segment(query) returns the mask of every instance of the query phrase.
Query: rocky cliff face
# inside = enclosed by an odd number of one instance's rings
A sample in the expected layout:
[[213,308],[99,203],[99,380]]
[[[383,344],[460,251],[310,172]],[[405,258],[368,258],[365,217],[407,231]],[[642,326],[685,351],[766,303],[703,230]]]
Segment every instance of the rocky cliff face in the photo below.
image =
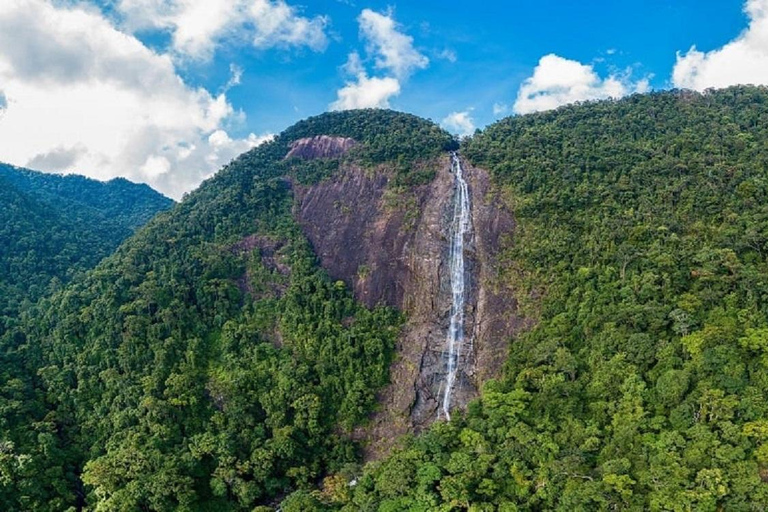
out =
[[322,135],[309,138],[304,138],[297,140],[292,144],[289,152],[285,158],[290,158],[294,157],[307,159],[318,158],[335,158],[341,156],[355,146],[356,142],[351,138]]
[[[444,354],[450,307],[449,245],[455,186],[448,155],[428,165],[437,170],[434,181],[398,196],[389,189],[388,169],[366,170],[346,164],[334,178],[309,187],[295,185],[295,214],[331,277],[345,281],[354,291],[357,298],[369,306],[384,304],[399,307],[407,316],[407,323],[398,344],[396,358],[391,370],[391,385],[380,396],[381,408],[362,435],[368,442],[368,457],[375,457],[386,451],[394,440],[406,432],[417,431],[437,419],[440,391],[444,381],[445,363]],[[508,340],[525,324],[518,316],[513,291],[498,279],[498,252],[504,243],[510,243],[514,225],[512,217],[492,191],[486,171],[465,165],[466,176],[470,189],[472,213],[472,238],[466,252],[469,292],[467,304],[465,332],[472,337],[472,350],[464,353],[453,401],[460,408],[476,396],[481,383],[498,373],[506,357]]]

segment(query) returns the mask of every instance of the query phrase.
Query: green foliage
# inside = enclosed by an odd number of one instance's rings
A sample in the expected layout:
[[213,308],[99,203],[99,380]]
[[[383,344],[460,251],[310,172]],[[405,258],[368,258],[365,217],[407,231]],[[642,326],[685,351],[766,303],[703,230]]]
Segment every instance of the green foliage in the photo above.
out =
[[49,207],[61,213],[71,220],[94,227],[107,224],[112,229],[129,229],[134,230],[144,225],[160,211],[166,210],[172,205],[172,201],[144,184],[133,183],[123,178],[117,178],[103,182],[76,175],[63,176],[37,172],[0,163],[0,177],[17,190],[32,197]]
[[[382,307],[370,311],[357,304],[341,282],[332,282],[318,267],[312,251],[292,217],[291,163],[283,160],[292,139],[326,133],[355,137],[374,164],[386,162],[382,147],[390,142],[414,150],[413,158],[425,149],[412,140],[428,123],[392,113],[329,114],[291,130],[235,160],[176,207],[133,236],[99,266],[31,308],[21,325],[8,331],[1,341],[25,370],[17,380],[8,379],[0,394],[0,509],[64,510],[70,507],[92,510],[254,510],[292,492],[284,510],[325,509],[321,497],[307,491],[326,474],[335,474],[357,460],[359,451],[350,433],[374,409],[376,392],[385,384],[401,320],[397,312]],[[335,169],[337,162],[304,165],[305,179],[310,182]]]
[[71,279],[75,274],[92,267],[100,260],[112,252],[123,240],[157,213],[170,207],[172,201],[144,185],[137,185],[121,179],[104,183],[78,176],[62,176],[45,174],[0,164],[0,279],[0,333],[19,311],[24,301],[34,302],[48,291]]
[[454,141],[450,135],[435,124],[413,115],[388,110],[374,109],[364,109],[329,113],[309,118],[294,125],[282,134],[285,139],[294,140],[321,134],[335,136],[349,137],[363,143],[362,148],[356,151],[358,156],[363,163],[374,164],[385,162],[399,162],[405,164],[436,157],[448,147],[453,147]]
[[738,87],[701,95],[678,91],[561,108],[556,111],[502,120],[468,142],[463,151],[476,165],[490,170],[495,183],[514,210],[518,227],[505,252],[505,277],[518,289],[523,309],[538,318],[537,326],[513,339],[504,378],[487,384],[480,399],[450,424],[439,423],[388,458],[367,468],[344,510],[759,510],[768,505],[768,328],[768,88]]

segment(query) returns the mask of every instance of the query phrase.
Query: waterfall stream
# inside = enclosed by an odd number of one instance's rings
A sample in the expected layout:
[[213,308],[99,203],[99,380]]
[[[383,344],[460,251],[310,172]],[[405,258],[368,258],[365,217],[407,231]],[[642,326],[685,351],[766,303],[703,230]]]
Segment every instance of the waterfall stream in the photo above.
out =
[[450,419],[451,400],[455,385],[462,351],[465,347],[464,327],[465,315],[465,265],[464,254],[465,238],[470,230],[470,203],[468,185],[464,178],[461,162],[457,154],[453,153],[451,157],[452,162],[451,166],[455,177],[455,187],[452,237],[450,251],[450,278],[452,297],[450,316],[450,323],[446,343],[446,374],[441,407],[446,418]]

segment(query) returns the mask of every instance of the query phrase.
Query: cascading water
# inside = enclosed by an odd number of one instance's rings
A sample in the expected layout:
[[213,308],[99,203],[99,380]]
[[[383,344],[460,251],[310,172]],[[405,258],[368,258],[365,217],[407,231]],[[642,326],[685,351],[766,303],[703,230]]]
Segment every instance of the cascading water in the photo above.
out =
[[465,310],[465,267],[464,252],[465,238],[470,229],[470,202],[467,182],[464,179],[462,166],[459,158],[454,152],[451,157],[452,161],[452,169],[455,176],[455,189],[453,223],[450,253],[450,278],[452,297],[450,323],[446,343],[446,375],[441,408],[446,418],[450,419],[451,400],[456,382],[460,359],[465,343],[464,332]]

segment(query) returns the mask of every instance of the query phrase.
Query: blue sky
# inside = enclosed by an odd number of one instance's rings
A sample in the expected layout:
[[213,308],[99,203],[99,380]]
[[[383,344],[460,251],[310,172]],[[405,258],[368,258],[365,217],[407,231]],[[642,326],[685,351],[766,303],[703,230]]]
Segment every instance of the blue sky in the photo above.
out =
[[[332,20],[330,28],[337,36],[323,53],[286,51],[255,52],[245,49],[232,57],[245,69],[242,84],[229,94],[233,102],[242,106],[250,121],[248,125],[258,132],[279,130],[296,120],[323,111],[333,102],[344,79],[338,68],[345,62],[349,51],[364,50],[356,20],[364,6],[383,13],[390,9],[403,31],[413,37],[415,47],[430,59],[429,67],[414,73],[403,87],[400,95],[390,101],[392,107],[439,121],[452,112],[472,109],[472,117],[480,128],[500,117],[493,112],[494,104],[513,104],[521,82],[529,77],[542,56],[552,53],[595,66],[601,76],[631,68],[638,78],[650,75],[653,88],[668,88],[677,51],[686,51],[693,45],[704,51],[722,46],[745,28],[747,20],[740,0],[697,1],[683,0],[654,0],[637,3],[609,1],[567,2],[550,0],[531,2],[485,1],[481,2],[445,1],[344,3],[329,1],[306,5],[305,14],[328,14]],[[446,50],[455,54],[455,63],[439,56]]]
[[[452,112],[470,109],[478,127],[501,117],[493,113],[494,104],[513,104],[520,84],[529,76],[542,56],[551,53],[593,65],[603,75],[631,68],[637,77],[650,76],[653,88],[668,88],[677,51],[687,51],[693,44],[703,51],[721,46],[745,28],[747,21],[741,0],[701,1],[660,0],[644,2],[642,7],[619,1],[565,2],[552,0],[535,2],[483,2],[479,10],[474,3],[454,1],[390,2],[353,2],[331,1],[299,4],[305,16],[329,15],[329,46],[322,53],[295,49],[261,50],[245,47],[222,49],[211,64],[183,69],[186,79],[213,89],[226,80],[230,62],[244,68],[242,83],[228,94],[233,103],[243,109],[249,119],[248,128],[257,132],[275,132],[304,117],[322,112],[336,99],[336,91],[345,81],[340,69],[350,51],[365,51],[357,20],[363,8],[391,13],[403,32],[413,37],[415,47],[431,61],[428,68],[414,73],[397,97],[390,100],[390,106],[439,121]],[[445,58],[454,55],[455,62]]]
[[232,158],[302,118],[336,108],[388,107],[430,118],[458,134],[467,134],[504,116],[554,108],[573,101],[604,98],[675,87],[700,90],[740,83],[768,83],[768,0],[650,0],[632,3],[612,1],[460,2],[456,1],[264,0],[3,0],[0,4],[0,140],[0,160],[49,172],[76,172],[101,179],[122,176],[147,183],[178,199]]

